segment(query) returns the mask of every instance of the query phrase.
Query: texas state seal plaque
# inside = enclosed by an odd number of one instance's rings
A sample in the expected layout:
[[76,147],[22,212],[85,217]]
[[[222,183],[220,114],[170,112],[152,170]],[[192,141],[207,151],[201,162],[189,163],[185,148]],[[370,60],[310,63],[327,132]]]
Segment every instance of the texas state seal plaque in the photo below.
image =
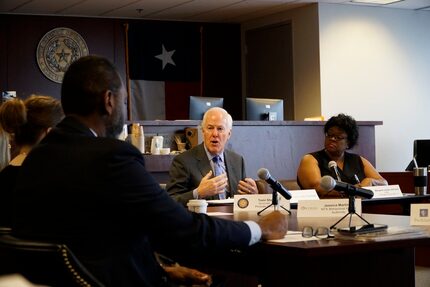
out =
[[46,33],[39,42],[37,49],[37,62],[40,69],[47,78],[57,83],[61,83],[65,72],[71,63],[83,56],[90,54],[88,48],[84,40],[79,33],[69,28],[59,27],[61,28],[56,28]]

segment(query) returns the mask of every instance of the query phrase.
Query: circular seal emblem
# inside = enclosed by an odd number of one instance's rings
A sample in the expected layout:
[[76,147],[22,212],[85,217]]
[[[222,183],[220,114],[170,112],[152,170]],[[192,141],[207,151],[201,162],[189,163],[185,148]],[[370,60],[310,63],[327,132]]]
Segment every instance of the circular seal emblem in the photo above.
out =
[[88,48],[83,38],[75,31],[69,28],[59,27],[61,28],[56,28],[46,33],[39,42],[37,49],[37,62],[40,69],[47,78],[57,83],[61,83],[65,72],[71,63],[83,56],[90,54]]
[[246,208],[247,206],[248,208],[249,202],[246,198],[240,198],[237,203],[238,207],[242,209]]

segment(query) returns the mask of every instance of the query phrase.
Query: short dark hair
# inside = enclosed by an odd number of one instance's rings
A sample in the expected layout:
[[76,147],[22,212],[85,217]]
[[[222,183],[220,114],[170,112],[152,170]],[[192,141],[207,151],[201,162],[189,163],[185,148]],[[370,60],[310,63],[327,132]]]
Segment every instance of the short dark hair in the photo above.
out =
[[324,127],[324,132],[327,133],[329,129],[333,127],[337,127],[341,129],[346,132],[349,144],[348,145],[349,149],[354,147],[357,142],[359,135],[358,127],[356,123],[355,119],[348,115],[342,114],[342,113],[335,116],[331,117],[327,122]]
[[82,57],[70,65],[64,76],[61,89],[61,101],[63,109],[66,115],[71,114],[76,114],[84,116],[88,115],[100,109],[102,105],[103,93],[107,90],[111,90],[114,94],[118,93],[122,86],[122,82],[116,67],[107,59],[99,56],[91,55]]

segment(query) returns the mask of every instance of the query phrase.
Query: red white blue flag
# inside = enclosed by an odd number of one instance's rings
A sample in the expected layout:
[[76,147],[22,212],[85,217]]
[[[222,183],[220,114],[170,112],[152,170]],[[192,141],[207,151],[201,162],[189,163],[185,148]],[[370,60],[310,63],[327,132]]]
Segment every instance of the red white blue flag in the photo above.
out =
[[179,119],[188,119],[189,96],[200,96],[201,90],[201,25],[197,23],[183,22],[149,21],[138,23],[130,23],[128,32],[129,73],[131,90],[131,109],[132,120]]

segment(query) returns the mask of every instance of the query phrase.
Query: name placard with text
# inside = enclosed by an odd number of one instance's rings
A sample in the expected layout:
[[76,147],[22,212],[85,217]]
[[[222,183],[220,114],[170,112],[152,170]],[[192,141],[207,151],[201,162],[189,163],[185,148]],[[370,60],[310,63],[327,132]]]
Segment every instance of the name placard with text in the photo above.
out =
[[[233,212],[242,211],[259,211],[272,204],[272,194],[255,194],[251,195],[234,195],[234,199]],[[290,208],[290,202],[278,194],[277,193],[278,204],[289,210]]]
[[[297,217],[341,217],[349,212],[349,199],[324,199],[320,200],[303,200],[298,203],[297,212]],[[356,213],[361,214],[361,199],[357,198],[355,201],[355,209]]]
[[388,185],[386,186],[375,186],[363,187],[364,189],[368,189],[373,191],[375,195],[371,198],[383,198],[398,197],[402,197],[403,195],[400,189],[399,185]]
[[430,204],[411,204],[410,225],[430,225]]

